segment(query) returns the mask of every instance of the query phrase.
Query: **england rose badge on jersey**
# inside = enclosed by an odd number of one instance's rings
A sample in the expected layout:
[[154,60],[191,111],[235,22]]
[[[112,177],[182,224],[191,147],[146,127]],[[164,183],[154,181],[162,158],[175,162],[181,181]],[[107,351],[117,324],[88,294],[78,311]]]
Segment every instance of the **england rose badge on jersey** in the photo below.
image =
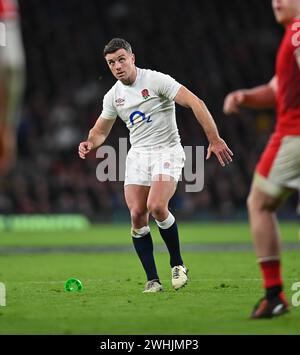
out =
[[150,97],[150,95],[148,89],[143,89],[141,93],[144,99],[146,99]]

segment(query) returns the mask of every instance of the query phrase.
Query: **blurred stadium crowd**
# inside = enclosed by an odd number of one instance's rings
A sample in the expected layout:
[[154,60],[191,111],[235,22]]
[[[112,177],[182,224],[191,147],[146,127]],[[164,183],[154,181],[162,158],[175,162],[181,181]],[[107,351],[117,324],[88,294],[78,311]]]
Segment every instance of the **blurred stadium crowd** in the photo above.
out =
[[[99,161],[94,154],[85,161],[80,160],[77,153],[78,143],[85,138],[102,109],[102,97],[114,82],[102,56],[102,48],[113,37],[124,37],[132,44],[138,66],[157,70],[171,75],[194,92],[205,101],[216,121],[223,137],[235,154],[233,165],[222,169],[214,158],[205,163],[205,189],[198,193],[185,193],[184,182],[179,183],[178,190],[172,201],[172,208],[178,217],[199,219],[220,218],[246,218],[246,198],[249,190],[254,167],[274,124],[274,113],[270,111],[254,112],[244,109],[239,116],[228,118],[222,112],[223,98],[229,91],[243,87],[249,87],[268,81],[273,75],[276,50],[282,34],[281,29],[275,24],[271,8],[271,1],[253,0],[242,1],[200,0],[174,1],[68,0],[19,0],[21,22],[26,58],[26,70],[27,82],[23,108],[17,133],[19,156],[18,164],[12,172],[1,178],[0,191],[0,213],[83,213],[93,220],[118,220],[127,215],[123,192],[123,182],[99,182],[96,178],[96,168]],[[203,132],[190,111],[177,107],[177,121],[183,145],[207,145]],[[106,144],[118,147],[118,138],[128,136],[126,127],[118,119]],[[290,200],[281,213],[287,217],[293,216],[296,204],[295,198]]]

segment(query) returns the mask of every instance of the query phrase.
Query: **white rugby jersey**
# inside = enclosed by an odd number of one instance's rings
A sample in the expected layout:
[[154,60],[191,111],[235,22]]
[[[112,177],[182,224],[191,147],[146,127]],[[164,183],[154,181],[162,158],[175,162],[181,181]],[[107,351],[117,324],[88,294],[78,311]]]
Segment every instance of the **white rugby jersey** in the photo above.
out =
[[137,76],[135,82],[131,85],[124,85],[121,81],[117,81],[115,85],[108,91],[103,100],[103,110],[100,117],[112,120],[119,116],[125,123],[130,133],[130,143],[133,148],[150,148],[156,146],[169,147],[181,142],[176,122],[175,111],[175,104],[174,99],[181,86],[177,81],[170,76],[159,72],[146,69],[137,68]]

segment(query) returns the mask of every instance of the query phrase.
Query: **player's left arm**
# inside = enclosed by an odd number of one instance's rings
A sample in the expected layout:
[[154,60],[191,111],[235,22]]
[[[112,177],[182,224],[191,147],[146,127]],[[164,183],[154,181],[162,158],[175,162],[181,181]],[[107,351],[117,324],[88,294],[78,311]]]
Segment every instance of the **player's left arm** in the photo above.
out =
[[192,109],[193,112],[198,122],[199,122],[203,129],[209,142],[209,145],[207,153],[206,159],[210,159],[211,153],[214,153],[222,166],[229,164],[232,160],[233,153],[228,147],[224,140],[220,136],[217,127],[214,120],[206,106],[204,102],[195,95],[185,87],[181,86],[176,95],[174,99],[176,103],[184,107]]

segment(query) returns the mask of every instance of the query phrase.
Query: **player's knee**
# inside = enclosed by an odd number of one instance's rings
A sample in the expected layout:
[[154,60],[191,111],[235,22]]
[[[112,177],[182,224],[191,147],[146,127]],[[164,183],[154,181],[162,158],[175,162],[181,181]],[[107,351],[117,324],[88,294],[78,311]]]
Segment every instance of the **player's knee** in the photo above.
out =
[[168,211],[166,206],[159,201],[155,201],[153,202],[149,202],[147,205],[148,210],[154,218],[159,219],[164,216],[165,216]]
[[147,214],[143,210],[136,208],[134,208],[130,210],[131,218],[133,226],[134,225],[139,225],[145,221],[146,218],[147,220]]
[[247,206],[249,213],[266,211],[267,212],[274,212],[276,211],[278,207],[278,203],[276,200],[269,196],[265,194],[259,193],[261,194],[256,194],[255,191],[251,191],[247,199]]

